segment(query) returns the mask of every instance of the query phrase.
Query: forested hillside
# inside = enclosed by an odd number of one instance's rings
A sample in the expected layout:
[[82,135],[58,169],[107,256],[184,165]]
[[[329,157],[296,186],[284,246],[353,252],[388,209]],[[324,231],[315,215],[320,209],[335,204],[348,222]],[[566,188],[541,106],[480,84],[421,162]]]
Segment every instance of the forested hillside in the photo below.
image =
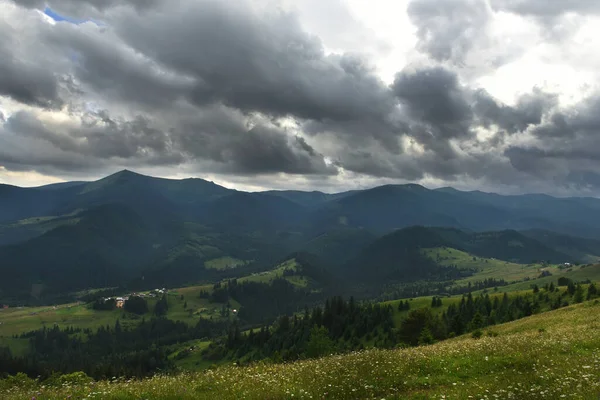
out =
[[[592,199],[560,199],[547,196],[504,196],[446,189],[430,190],[418,185],[389,185],[366,190],[331,194],[317,192],[277,191],[249,193],[228,189],[200,179],[168,180],[123,171],[95,182],[76,182],[37,188],[2,187],[0,197],[0,253],[2,260],[0,271],[6,278],[0,284],[0,302],[42,304],[74,297],[70,294],[83,289],[118,286],[138,289],[208,283],[268,269],[290,253],[301,251],[311,253],[344,284],[379,282],[386,280],[453,279],[464,274],[438,268],[416,248],[447,246],[478,256],[519,263],[548,262],[589,262],[600,254],[596,239],[583,239],[562,233],[539,235],[535,229],[521,234],[513,229],[543,227],[554,230],[561,220],[579,234],[599,238],[589,223],[600,209]],[[226,258],[237,260],[239,272],[205,267]],[[439,229],[413,228],[402,230],[410,225],[444,226]]]

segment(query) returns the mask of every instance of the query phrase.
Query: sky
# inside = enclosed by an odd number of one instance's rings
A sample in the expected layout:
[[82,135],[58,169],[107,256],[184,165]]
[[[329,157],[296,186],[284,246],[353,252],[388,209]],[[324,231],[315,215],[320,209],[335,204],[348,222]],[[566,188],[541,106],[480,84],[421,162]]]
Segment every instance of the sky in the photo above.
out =
[[545,193],[562,196],[600,196],[600,2],[585,0],[560,1],[534,0],[113,0],[0,0],[0,182],[27,187],[70,180],[94,180],[123,169],[169,178],[199,177],[240,190],[293,189],[333,192],[392,183],[418,183],[428,187],[452,186],[464,190],[481,190],[502,193]]

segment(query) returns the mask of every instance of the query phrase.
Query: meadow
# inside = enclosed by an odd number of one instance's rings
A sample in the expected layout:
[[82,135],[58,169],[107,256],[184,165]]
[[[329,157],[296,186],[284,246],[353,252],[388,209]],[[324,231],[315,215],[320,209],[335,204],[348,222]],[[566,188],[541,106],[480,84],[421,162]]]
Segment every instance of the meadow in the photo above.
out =
[[540,264],[521,264],[490,258],[477,257],[465,252],[456,249],[445,247],[421,250],[424,254],[442,266],[450,266],[455,265],[462,269],[475,269],[478,271],[471,276],[458,281],[456,285],[463,285],[472,282],[492,278],[497,280],[502,279],[508,282],[518,281],[526,279],[534,279],[538,277],[544,269],[554,275],[560,273],[560,269],[555,265],[544,266]]
[[5,400],[29,398],[44,399],[82,398],[89,399],[288,399],[292,398],[309,399],[496,399],[556,399],[560,398],[597,399],[600,392],[600,337],[597,333],[600,326],[600,305],[598,301],[592,301],[537,315],[487,329],[479,340],[468,335],[426,346],[391,350],[370,350],[284,364],[258,363],[248,367],[224,366],[202,372],[161,375],[145,380],[121,380],[94,382],[79,378],[64,379],[55,385],[43,385],[24,378],[0,383],[0,390]]
[[246,261],[227,256],[225,256],[205,261],[204,264],[205,268],[210,269],[215,269],[219,270],[232,269],[241,266],[247,265],[250,261]]

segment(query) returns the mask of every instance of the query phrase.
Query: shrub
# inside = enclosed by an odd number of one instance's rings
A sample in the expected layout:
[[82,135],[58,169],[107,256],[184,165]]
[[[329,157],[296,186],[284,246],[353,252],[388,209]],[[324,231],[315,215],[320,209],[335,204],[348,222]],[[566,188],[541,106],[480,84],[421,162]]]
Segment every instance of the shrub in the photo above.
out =
[[564,277],[560,277],[557,282],[558,286],[568,286],[571,282],[572,284],[572,280],[568,278]]
[[137,296],[132,296],[124,303],[124,309],[129,312],[140,315],[148,312],[148,306],[146,301],[144,298]]
[[61,384],[77,385],[81,385],[86,384],[93,382],[93,379],[83,372],[79,371],[68,374],[62,375],[60,377]]
[[3,385],[0,385],[1,388],[3,386],[8,388],[15,387],[26,389],[32,388],[37,385],[37,381],[31,378],[24,373],[20,372],[13,376],[9,375],[6,379],[3,380]]
[[476,329],[478,330],[473,331],[471,337],[475,339],[478,339],[482,337],[483,333],[480,329]]

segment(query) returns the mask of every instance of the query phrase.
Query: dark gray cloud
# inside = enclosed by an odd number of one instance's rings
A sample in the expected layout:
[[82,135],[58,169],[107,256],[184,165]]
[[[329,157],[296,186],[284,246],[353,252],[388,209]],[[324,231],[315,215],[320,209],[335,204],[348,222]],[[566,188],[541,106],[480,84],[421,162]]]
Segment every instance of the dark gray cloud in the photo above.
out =
[[[600,147],[600,94],[596,94],[566,109],[556,110],[539,124],[530,130],[533,136],[533,140],[523,144],[509,146],[505,152],[514,167],[518,170],[536,177],[547,179],[552,178],[557,184],[581,186],[584,178],[596,176],[600,166],[600,156],[596,150]],[[596,178],[586,183],[598,189]]]
[[20,52],[21,46],[35,40],[29,35],[21,33],[18,28],[19,23],[29,21],[12,21],[7,17],[0,16],[0,55],[0,95],[8,96],[17,101],[26,104],[49,108],[58,108],[64,103],[60,96],[59,83],[61,76],[47,66],[33,61]]
[[485,0],[412,0],[408,7],[408,14],[413,24],[417,27],[418,43],[418,49],[428,54],[437,61],[452,61],[461,63],[474,44],[485,36],[485,30],[490,17],[489,9]]
[[129,121],[110,117],[105,111],[86,113],[81,124],[70,124],[44,123],[29,112],[21,111],[11,116],[4,125],[5,132],[16,138],[28,139],[40,142],[44,142],[55,150],[66,154],[71,153],[99,159],[127,158],[138,158],[150,163],[174,163],[178,161],[182,161],[181,157],[174,156],[171,152],[170,139],[167,134],[151,126],[149,121],[141,116]]
[[494,99],[490,94],[483,90],[476,91],[474,109],[479,118],[482,125],[488,128],[495,125],[511,134],[523,131],[530,125],[536,125],[540,124],[543,116],[547,111],[555,107],[558,103],[556,95],[543,92],[542,90],[536,88],[530,93],[520,96],[515,106],[508,106],[501,103]]
[[247,174],[259,174],[281,172],[291,174],[336,174],[337,170],[333,167],[327,166],[323,160],[323,156],[319,154],[301,137],[288,138],[272,128],[257,126],[241,136],[221,153],[227,167],[231,166],[232,172]]
[[438,139],[464,136],[469,134],[473,114],[468,101],[468,94],[461,86],[456,74],[442,67],[431,67],[416,69],[409,67],[396,76],[392,89],[394,93],[400,100],[412,120],[425,124]]
[[171,136],[191,159],[209,160],[217,164],[214,168],[218,171],[239,174],[264,174],[281,172],[291,174],[317,174],[328,175],[337,174],[337,169],[325,163],[324,156],[319,153],[302,138],[292,134],[272,123],[268,119],[258,115],[253,117],[248,121],[243,113],[223,106],[216,106],[205,110],[201,113],[182,114],[174,116],[179,125],[171,132]]
[[135,103],[137,107],[145,106],[152,107],[165,107],[180,98],[189,96],[195,84],[195,79],[177,74],[172,72],[155,61],[137,53],[122,43],[118,37],[114,35],[112,31],[103,29],[91,24],[83,26],[77,26],[70,24],[59,24],[47,34],[46,43],[71,58],[71,72],[80,84],[96,94],[119,99],[121,101]]
[[[4,95],[12,98],[17,101],[25,104],[34,105],[46,108],[58,108],[64,103],[59,95],[59,87],[57,77],[52,74],[52,72],[38,65],[29,65],[18,61],[9,57],[0,57],[0,95]],[[0,50],[0,53],[5,54]]]
[[211,161],[206,165],[210,170],[225,173],[250,174],[284,173],[293,174],[316,174],[329,175],[337,173],[337,168],[325,164],[324,157],[300,137],[290,135],[263,119],[259,119],[249,127],[240,113],[221,107],[189,118],[167,131],[155,125],[146,117],[138,116],[131,120],[111,117],[107,111],[86,112],[78,122],[62,124],[43,122],[30,113],[22,111],[11,116],[6,122],[0,135],[0,164],[18,164],[41,165],[48,168],[75,170],[101,167],[111,162],[124,163],[130,166],[161,166],[176,165],[191,161]]
[[272,115],[288,115],[311,120],[356,120],[366,116],[381,117],[393,106],[393,101],[386,88],[362,59],[347,55],[326,57],[320,40],[305,33],[294,15],[282,13],[259,15],[243,2],[236,3],[235,7],[218,1],[192,2],[173,10],[169,4],[146,13],[143,18],[137,18],[131,13],[124,13],[114,23],[118,34],[136,50],[181,74],[195,77],[198,82],[190,98],[198,105],[219,102],[248,111],[258,111]]

